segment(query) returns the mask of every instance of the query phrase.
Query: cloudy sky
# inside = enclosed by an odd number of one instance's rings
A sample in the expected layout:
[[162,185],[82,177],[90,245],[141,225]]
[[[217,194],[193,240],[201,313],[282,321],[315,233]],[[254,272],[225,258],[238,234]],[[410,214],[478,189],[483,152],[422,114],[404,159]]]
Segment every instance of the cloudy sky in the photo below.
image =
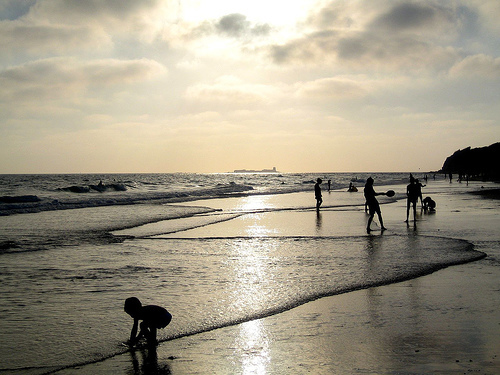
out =
[[445,158],[459,148],[484,146],[500,141],[500,0],[417,0],[413,1],[379,0],[0,0],[0,173],[169,172],[224,172],[239,168],[258,169],[275,167],[284,172],[430,171],[440,168]]

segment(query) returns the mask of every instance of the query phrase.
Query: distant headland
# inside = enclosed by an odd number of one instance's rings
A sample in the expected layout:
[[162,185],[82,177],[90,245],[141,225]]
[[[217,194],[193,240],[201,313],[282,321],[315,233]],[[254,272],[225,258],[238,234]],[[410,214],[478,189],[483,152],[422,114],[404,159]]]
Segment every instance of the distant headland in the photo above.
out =
[[271,169],[254,170],[240,169],[235,170],[231,173],[280,173],[276,170],[276,166]]
[[464,149],[455,151],[451,156],[447,157],[439,173],[454,174],[458,174],[460,178],[466,178],[496,181],[500,181],[500,163],[497,161],[500,160],[500,141],[489,146],[477,148],[468,147]]

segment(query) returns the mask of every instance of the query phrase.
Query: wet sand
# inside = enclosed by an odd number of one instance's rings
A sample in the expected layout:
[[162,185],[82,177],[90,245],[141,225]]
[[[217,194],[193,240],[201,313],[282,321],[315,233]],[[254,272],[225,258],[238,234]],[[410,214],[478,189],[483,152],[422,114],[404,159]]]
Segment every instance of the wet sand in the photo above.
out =
[[[387,232],[374,231],[371,235],[420,235],[458,238],[473,242],[475,249],[489,254],[479,261],[447,268],[426,276],[404,282],[323,298],[273,316],[170,341],[160,343],[155,354],[146,350],[127,353],[93,364],[57,372],[61,374],[302,374],[454,374],[467,373],[500,374],[500,286],[498,282],[500,271],[500,213],[498,201],[467,194],[449,194],[444,186],[431,195],[438,205],[436,214],[419,214],[416,226],[405,224],[405,202],[401,201],[381,206]],[[278,212],[250,215],[184,232],[183,236],[208,236],[275,235],[366,236],[366,217],[361,206],[347,211],[324,208],[319,215],[313,210]],[[309,198],[306,194],[294,196],[298,207]],[[264,204],[278,204],[285,196],[276,196]],[[325,207],[335,194],[325,193]],[[211,208],[218,202],[212,201]]]

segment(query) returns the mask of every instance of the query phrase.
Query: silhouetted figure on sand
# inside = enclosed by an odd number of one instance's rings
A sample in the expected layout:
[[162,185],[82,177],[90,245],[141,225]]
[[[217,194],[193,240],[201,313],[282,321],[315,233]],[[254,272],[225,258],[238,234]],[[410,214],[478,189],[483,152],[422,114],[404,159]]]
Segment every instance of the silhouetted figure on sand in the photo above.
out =
[[419,190],[415,180],[413,176],[410,173],[410,183],[407,187],[407,192],[406,190],[407,198],[407,214],[405,222],[407,222],[408,224],[409,218],[410,206],[413,205],[413,215],[414,223],[416,220],[416,206],[419,196]]
[[429,197],[426,197],[423,201],[424,206],[423,206],[425,211],[429,210],[431,212],[435,211],[436,203],[436,202]]
[[[415,183],[417,188],[418,197],[420,200],[422,208],[423,208],[424,204],[423,201],[422,192],[422,188],[426,186],[427,185],[423,185],[418,179],[415,179]],[[418,203],[418,200],[417,201]]]
[[322,194],[320,184],[322,183],[322,179],[320,178],[318,178],[316,183],[314,187],[315,193],[316,204],[316,208],[318,211],[323,201],[322,198]]
[[373,186],[374,181],[373,178],[369,177],[366,182],[364,190],[364,195],[366,200],[366,204],[368,207],[369,213],[369,217],[367,225],[367,233],[371,232],[370,226],[376,212],[380,222],[381,230],[383,231],[387,229],[384,226],[382,217],[379,203],[375,197],[379,195],[384,195],[387,193],[375,193]]
[[[129,340],[127,344],[132,347],[138,343],[144,337],[147,341],[148,346],[156,346],[158,343],[156,339],[156,335],[157,329],[161,329],[166,327],[170,323],[172,316],[167,310],[160,306],[152,305],[143,306],[137,297],[126,298],[124,307],[124,311],[132,317],[134,321]],[[143,320],[140,326],[140,331],[138,335],[137,334],[139,324],[139,320]]]
[[330,193],[331,187],[331,179],[329,179],[328,182],[328,190]]

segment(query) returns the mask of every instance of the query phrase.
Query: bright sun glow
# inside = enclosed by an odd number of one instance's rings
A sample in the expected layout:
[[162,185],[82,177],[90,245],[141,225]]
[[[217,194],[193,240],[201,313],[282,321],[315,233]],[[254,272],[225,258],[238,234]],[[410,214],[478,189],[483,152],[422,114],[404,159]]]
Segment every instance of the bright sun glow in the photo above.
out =
[[[306,9],[310,8],[312,2],[303,0],[289,1],[285,2],[279,1],[257,0],[248,1],[234,0],[217,0],[213,1],[189,0],[181,3],[183,18],[194,22],[206,20],[211,18],[217,19],[226,15],[235,13],[244,14],[251,23],[268,23],[275,26],[285,26],[292,25],[299,19],[304,18],[307,13]],[[286,11],[282,10],[286,2]]]
[[[92,1],[93,6],[82,7],[82,1],[11,0],[0,2],[0,22],[2,46],[0,77],[0,172],[5,173],[41,173],[176,172],[219,173],[245,167],[260,168],[276,164],[282,172],[310,172],[427,171],[440,169],[446,157],[461,147],[485,147],[498,139],[498,99],[500,90],[498,27],[499,7],[483,5],[500,1],[475,1],[311,0],[210,0]],[[416,130],[424,142],[416,142],[413,136]]]

